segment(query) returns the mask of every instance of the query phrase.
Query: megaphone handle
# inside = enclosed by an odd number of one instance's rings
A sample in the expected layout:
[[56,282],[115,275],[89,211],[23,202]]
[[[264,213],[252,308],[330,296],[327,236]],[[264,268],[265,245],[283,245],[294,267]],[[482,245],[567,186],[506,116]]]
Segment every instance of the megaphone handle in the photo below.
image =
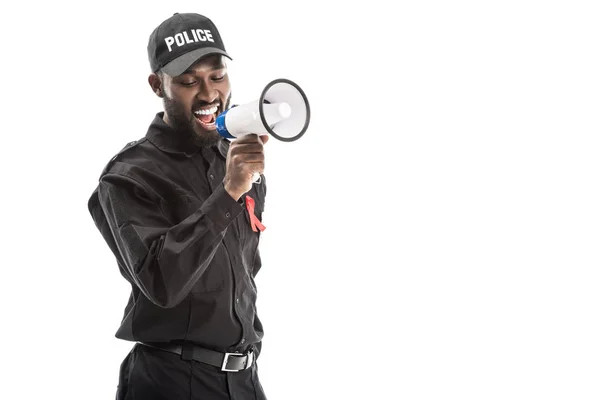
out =
[[258,172],[254,172],[252,178],[253,182],[259,184],[261,183],[261,177],[259,173]]

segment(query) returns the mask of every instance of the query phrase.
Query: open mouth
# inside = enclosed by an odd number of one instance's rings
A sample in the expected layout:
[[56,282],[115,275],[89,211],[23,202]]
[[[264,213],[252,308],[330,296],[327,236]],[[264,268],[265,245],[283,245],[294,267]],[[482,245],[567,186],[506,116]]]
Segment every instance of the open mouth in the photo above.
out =
[[219,104],[214,105],[208,108],[204,108],[198,109],[193,112],[196,120],[200,123],[200,125],[207,129],[216,129],[215,124],[216,118],[218,114]]

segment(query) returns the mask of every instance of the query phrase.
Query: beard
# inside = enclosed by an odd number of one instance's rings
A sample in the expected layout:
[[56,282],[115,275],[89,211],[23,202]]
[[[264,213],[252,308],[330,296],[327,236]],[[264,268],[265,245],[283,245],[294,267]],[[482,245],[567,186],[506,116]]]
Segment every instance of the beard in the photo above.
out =
[[[196,123],[194,116],[190,109],[190,116],[186,116],[186,111],[182,105],[176,101],[165,96],[163,99],[163,104],[165,112],[169,118],[169,125],[174,129],[191,141],[198,147],[209,147],[217,144],[221,139],[221,137],[216,130],[212,131],[198,131],[195,129]],[[231,101],[231,94],[230,94],[224,107],[221,112],[228,109]]]

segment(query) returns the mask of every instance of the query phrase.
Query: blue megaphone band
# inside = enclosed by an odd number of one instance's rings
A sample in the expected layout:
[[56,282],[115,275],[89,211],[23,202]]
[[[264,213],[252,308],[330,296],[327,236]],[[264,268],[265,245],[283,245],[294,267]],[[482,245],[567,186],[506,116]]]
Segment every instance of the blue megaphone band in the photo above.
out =
[[231,139],[235,139],[235,137],[230,134],[226,127],[225,120],[226,113],[230,110],[226,110],[217,117],[215,122],[217,131],[219,135],[225,138]]

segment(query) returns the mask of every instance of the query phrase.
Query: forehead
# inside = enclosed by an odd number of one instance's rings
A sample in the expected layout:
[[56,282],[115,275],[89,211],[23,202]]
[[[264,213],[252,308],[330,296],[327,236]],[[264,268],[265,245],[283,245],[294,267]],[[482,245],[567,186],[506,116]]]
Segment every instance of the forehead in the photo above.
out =
[[215,70],[221,69],[226,67],[224,57],[219,54],[213,54],[206,56],[202,57],[184,71],[181,75],[189,74],[193,74],[205,72],[209,72]]

